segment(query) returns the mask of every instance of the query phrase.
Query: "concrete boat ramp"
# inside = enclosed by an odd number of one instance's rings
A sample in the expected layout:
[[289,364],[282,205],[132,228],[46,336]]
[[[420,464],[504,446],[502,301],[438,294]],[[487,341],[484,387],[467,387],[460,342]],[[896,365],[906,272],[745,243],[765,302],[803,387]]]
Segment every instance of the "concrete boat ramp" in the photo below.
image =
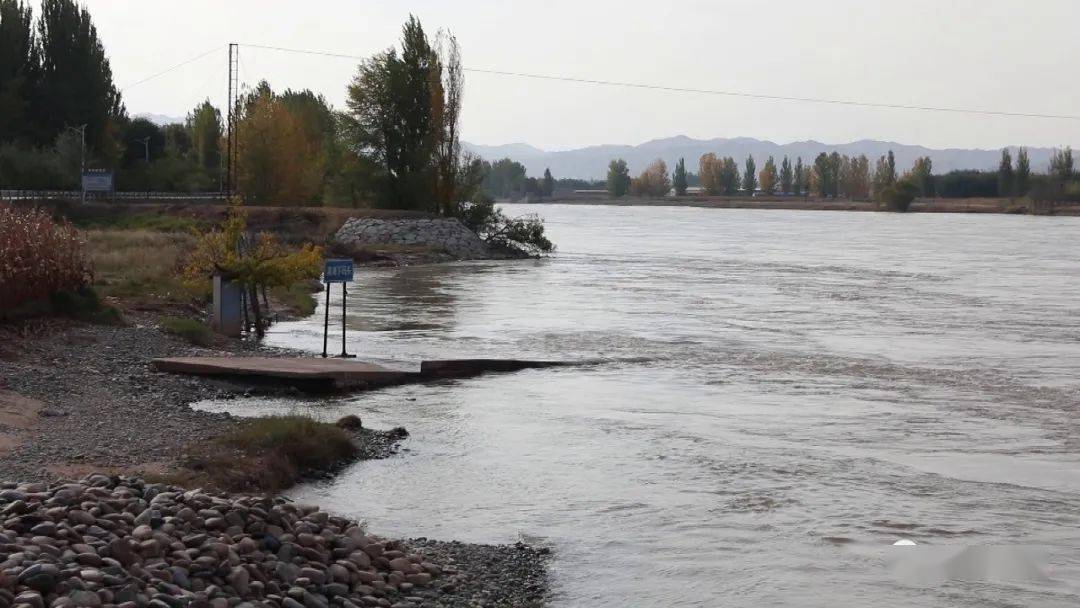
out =
[[571,362],[491,359],[466,359],[422,361],[419,371],[396,368],[370,362],[336,358],[236,357],[182,357],[153,359],[152,364],[159,371],[174,373],[207,376],[220,376],[257,382],[267,382],[292,385],[304,388],[339,389],[363,389],[457,378],[466,378],[494,372],[510,372],[533,368],[543,368],[571,365]]

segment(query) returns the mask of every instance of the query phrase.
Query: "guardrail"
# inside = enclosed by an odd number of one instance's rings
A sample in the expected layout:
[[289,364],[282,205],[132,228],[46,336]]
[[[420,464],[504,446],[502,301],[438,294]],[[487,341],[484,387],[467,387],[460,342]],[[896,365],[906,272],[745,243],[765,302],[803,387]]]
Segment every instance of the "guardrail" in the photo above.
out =
[[[96,201],[126,201],[173,200],[217,202],[226,200],[226,195],[221,192],[175,192],[153,191],[123,191],[121,192],[86,192],[86,199]],[[0,201],[68,200],[80,201],[83,193],[77,190],[71,191],[45,190],[0,190]]]

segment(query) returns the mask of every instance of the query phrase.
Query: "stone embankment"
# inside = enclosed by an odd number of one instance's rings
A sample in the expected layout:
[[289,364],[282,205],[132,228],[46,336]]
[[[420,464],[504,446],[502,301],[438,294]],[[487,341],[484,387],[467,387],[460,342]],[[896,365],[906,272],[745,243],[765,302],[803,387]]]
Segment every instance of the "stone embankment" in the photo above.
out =
[[336,234],[336,241],[348,245],[372,246],[425,247],[441,251],[457,259],[486,259],[490,254],[488,245],[456,218],[419,218],[397,219],[355,218],[346,221]]
[[[253,608],[262,606],[282,608],[465,606],[488,605],[493,598],[499,605],[538,606],[544,598],[543,552],[520,546],[516,560],[501,559],[508,571],[496,573],[499,562],[482,555],[476,559],[485,576],[471,577],[446,548],[415,541],[411,546],[371,535],[355,522],[281,499],[221,495],[144,482],[140,479],[91,475],[73,484],[0,484],[0,605],[33,608],[117,607],[122,608]],[[445,562],[436,565],[424,557],[428,547]]]

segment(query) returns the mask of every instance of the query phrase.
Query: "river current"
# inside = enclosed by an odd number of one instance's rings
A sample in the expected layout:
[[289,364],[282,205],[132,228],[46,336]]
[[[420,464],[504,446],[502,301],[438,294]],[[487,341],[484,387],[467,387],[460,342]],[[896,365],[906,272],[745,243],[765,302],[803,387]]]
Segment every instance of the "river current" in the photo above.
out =
[[[292,496],[366,521],[377,534],[498,543],[525,541],[551,547],[555,607],[814,606],[1077,606],[1080,595],[1080,218],[734,210],[602,206],[510,206],[509,213],[540,212],[559,251],[548,259],[359,270],[348,296],[349,350],[366,358],[416,362],[422,358],[489,357],[602,360],[598,365],[537,370],[310,401],[243,399],[201,406],[251,415],[303,411],[328,420],[357,413],[369,427],[405,426],[412,435],[393,459],[357,463],[332,480],[294,489]],[[1031,564],[997,568],[989,558],[961,571],[932,565],[919,577],[897,568],[901,538],[956,556],[965,546],[1025,550]],[[321,352],[322,307],[310,320],[278,324],[268,343]],[[330,327],[340,327],[340,299],[335,289]]]

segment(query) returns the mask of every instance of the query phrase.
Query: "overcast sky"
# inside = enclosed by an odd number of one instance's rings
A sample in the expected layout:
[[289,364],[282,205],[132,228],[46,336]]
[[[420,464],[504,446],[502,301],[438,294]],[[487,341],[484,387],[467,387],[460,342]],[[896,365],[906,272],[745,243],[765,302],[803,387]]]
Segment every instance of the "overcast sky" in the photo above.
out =
[[[206,0],[87,0],[121,88],[214,47],[221,51],[157,79],[123,91],[128,111],[180,116],[206,96],[221,106],[226,87],[226,45],[229,41],[368,55],[394,44],[410,11],[416,14],[430,33],[447,27],[459,37],[466,67],[769,94],[1052,114],[1080,114],[1079,0],[935,0],[605,1],[583,0],[508,1]],[[634,143],[681,134],[699,138],[747,136],[784,143],[808,138],[835,144],[865,138],[942,147],[1051,146],[1080,143],[1080,121],[999,117],[822,105],[538,81],[472,73],[466,75],[464,139],[483,144],[527,142],[549,150],[605,143]],[[276,88],[312,88],[340,108],[357,62],[242,48],[241,79],[250,85],[265,77]]]

